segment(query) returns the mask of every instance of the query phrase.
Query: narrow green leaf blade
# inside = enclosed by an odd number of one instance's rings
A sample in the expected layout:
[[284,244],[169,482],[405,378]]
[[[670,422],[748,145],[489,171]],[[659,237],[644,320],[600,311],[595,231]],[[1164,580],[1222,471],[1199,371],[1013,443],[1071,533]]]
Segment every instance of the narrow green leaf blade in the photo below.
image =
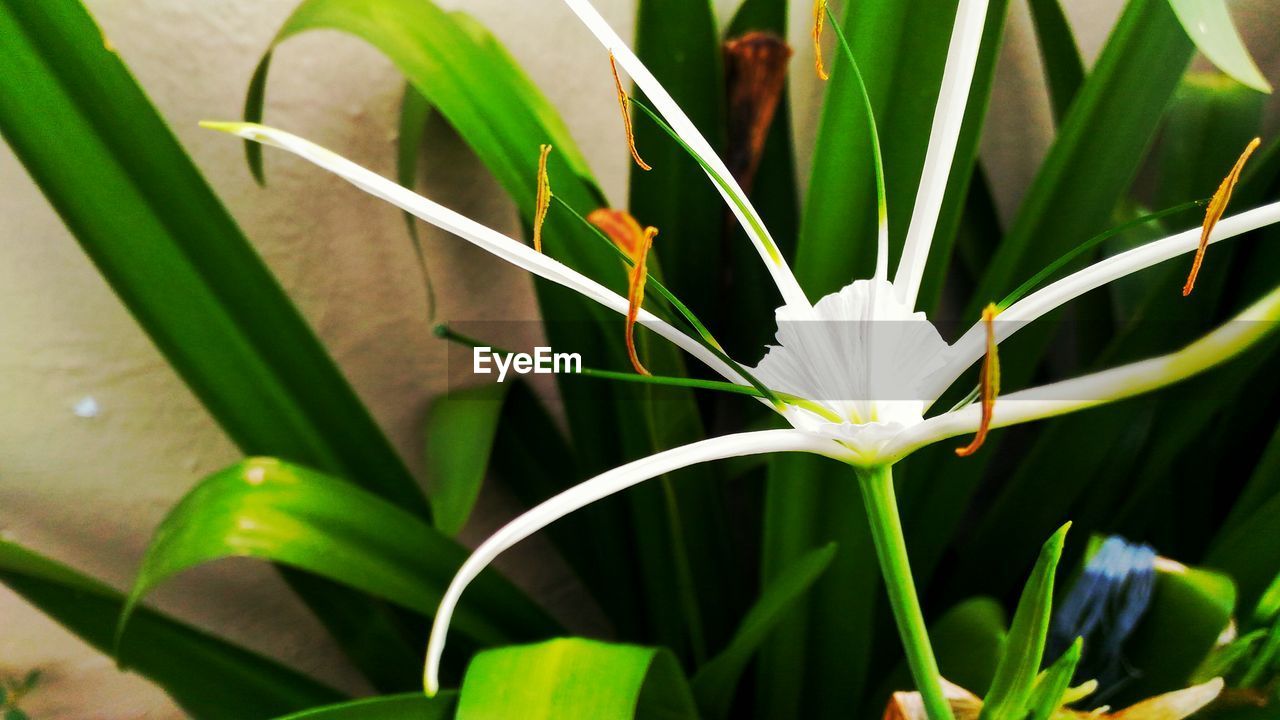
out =
[[453,692],[444,692],[431,699],[421,693],[410,693],[357,700],[308,710],[282,717],[277,720],[451,720],[458,695]]
[[[690,307],[700,314],[710,314],[717,304],[717,274],[723,242],[721,235],[726,208],[715,188],[700,167],[655,124],[637,116],[634,126],[637,149],[653,170],[646,171],[631,163],[629,209],[642,224],[656,226],[661,232],[654,244],[664,259],[664,282]],[[720,149],[724,144],[724,81],[719,38],[713,6],[709,0],[641,0],[637,7],[635,52],[713,146]],[[626,151],[619,132],[618,152]]]
[[742,673],[760,645],[771,631],[828,567],[836,551],[836,545],[831,543],[822,548],[807,553],[771,582],[764,590],[754,606],[747,613],[729,645],[701,668],[692,680],[692,689],[705,716],[712,718],[728,718],[735,690]]
[[665,650],[628,645],[612,644],[578,638],[562,638],[538,644],[494,649],[479,654],[468,669],[460,692],[457,720],[495,720],[499,718],[521,718],[525,720],[557,720],[563,718],[588,718],[610,720],[650,717],[693,720],[697,716],[690,691],[673,657]]
[[1028,705],[1030,712],[1027,720],[1049,720],[1062,704],[1063,697],[1069,687],[1083,651],[1083,641],[1078,637],[1068,650],[1036,680]]
[[409,509],[426,513],[425,500],[407,470],[344,378],[117,56],[103,46],[102,34],[81,6],[71,0],[31,3],[8,0],[0,4],[1,61],[8,70],[0,78],[0,129],[31,174],[113,288],[222,427],[246,454],[272,454],[363,480],[371,488]]
[[1231,17],[1225,0],[1168,0],[1183,28],[1199,50],[1221,70],[1245,86],[1267,93],[1271,92],[1271,87],[1250,55]]
[[[119,661],[162,687],[187,712],[201,719],[249,720],[264,719],[341,699],[342,694],[295,671],[144,607],[136,609],[131,636],[120,646]],[[110,655],[117,618],[126,602],[122,594],[105,585],[11,542],[0,540],[0,581],[96,649]]]
[[1060,0],[1029,0],[1030,7],[1050,95],[1050,99],[1055,119],[1060,122],[1067,112],[1085,77],[1084,63],[1062,6]]
[[426,422],[426,467],[430,484],[429,494],[436,528],[446,535],[455,536],[464,526],[478,497],[485,476],[507,389],[505,384],[495,383],[447,393],[438,397],[432,405]]
[[[410,511],[426,516],[427,504],[414,479],[327,353],[212,191],[82,5],[74,0],[33,3],[7,0],[0,4],[0,64],[0,131],[88,255],[161,352],[227,434],[247,454],[272,454],[353,479]],[[313,587],[304,579],[286,577],[369,677],[381,687],[392,687],[414,675],[396,676],[394,658],[409,647],[383,630],[394,621],[382,609],[328,587]],[[353,617],[381,651],[348,643]]]
[[[254,557],[301,569],[385,599],[428,616],[433,615],[445,588],[468,554],[465,550],[415,517],[358,488],[307,469],[272,459],[250,459],[207,478],[182,500],[160,525],[145,557],[129,601],[131,606],[162,582],[191,567],[227,557]],[[511,585],[492,572],[466,594],[465,608],[455,616],[454,628],[484,644],[539,637],[556,630],[555,624]]]
[[1012,622],[1004,656],[998,667],[990,689],[984,698],[981,720],[1021,720],[1026,714],[1030,697],[1042,662],[1050,619],[1055,575],[1070,524],[1059,529],[1043,546],[1036,564],[1024,589]]

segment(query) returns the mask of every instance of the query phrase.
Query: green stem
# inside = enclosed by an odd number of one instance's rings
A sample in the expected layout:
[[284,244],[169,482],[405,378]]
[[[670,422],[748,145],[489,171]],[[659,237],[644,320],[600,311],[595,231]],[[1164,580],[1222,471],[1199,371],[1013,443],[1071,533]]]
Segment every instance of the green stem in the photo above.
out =
[[857,470],[870,528],[891,606],[915,684],[921,694],[929,720],[955,720],[943,691],[940,675],[921,609],[910,567],[895,495],[891,466],[883,466]]

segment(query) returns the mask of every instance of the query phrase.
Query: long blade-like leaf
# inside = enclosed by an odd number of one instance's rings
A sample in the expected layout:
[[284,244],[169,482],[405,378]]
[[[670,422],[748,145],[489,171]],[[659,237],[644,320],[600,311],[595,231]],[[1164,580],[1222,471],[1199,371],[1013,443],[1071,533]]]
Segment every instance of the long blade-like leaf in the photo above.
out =
[[426,463],[435,526],[446,535],[455,536],[465,524],[478,497],[487,467],[504,402],[507,386],[500,382],[448,393],[435,400],[428,415],[426,431]]
[[742,673],[760,645],[777,624],[827,568],[837,549],[833,542],[820,549],[809,552],[770,583],[745,617],[730,644],[701,668],[692,680],[693,690],[705,715],[712,718],[728,718],[734,693]]
[[511,718],[526,720],[557,720],[563,718],[595,718],[617,720],[636,718],[667,718],[671,720],[694,720],[697,716],[690,691],[674,658],[665,650],[626,645],[609,644],[577,638],[564,638],[538,644],[489,650],[477,656],[466,673],[460,693],[457,720],[492,720]]
[[[145,557],[130,599],[131,606],[162,582],[193,566],[227,557],[254,557],[298,568],[391,601],[428,616],[433,614],[447,585],[466,557],[466,551],[415,517],[356,487],[301,467],[270,459],[251,459],[208,477],[181,501],[160,525]],[[460,631],[484,644],[534,638],[555,631],[556,625],[513,587],[492,572],[466,595],[466,611],[458,614],[453,625]]]
[[[275,455],[354,479],[413,513],[427,514],[426,502],[414,479],[302,318],[212,191],[84,8],[75,0],[26,1],[6,0],[0,3],[0,131],[94,263],[161,351],[232,440],[246,453]],[[409,646],[393,634],[379,634],[394,621],[377,608],[330,587],[297,588],[369,677],[385,688],[412,681],[413,673],[397,675],[396,659],[413,657]],[[356,626],[382,646],[379,652],[346,643]]]
[[[843,25],[863,74],[880,127],[885,170],[892,258],[898,255],[909,224],[924,161],[957,3],[951,0],[943,3],[868,2],[847,4]],[[877,210],[875,183],[870,167],[871,148],[864,127],[862,101],[843,58],[835,59],[817,138],[796,259],[796,274],[813,299],[834,291],[857,278],[870,277],[874,265]],[[985,116],[1007,1],[991,1],[980,55],[929,266],[945,268],[977,153],[978,136]],[[928,308],[941,289],[941,275],[930,272],[920,305]]]
[[[277,663],[177,621],[146,607],[136,609],[131,636],[120,648],[119,660],[162,687],[188,713],[203,720],[245,720],[264,719],[341,699],[340,693]],[[113,630],[126,599],[118,591],[11,542],[0,541],[0,581],[104,654],[112,651]]]
[[[364,39],[389,58],[462,138],[514,201],[526,225],[534,221],[540,144],[553,144],[548,171],[556,198],[584,213],[606,203],[558,114],[492,35],[465,14],[447,13],[430,0],[307,0],[297,7],[277,34],[271,48],[300,33],[322,29],[342,31]],[[681,550],[666,539],[685,536],[697,578],[712,578],[724,571],[726,562],[699,560],[695,555],[715,552],[724,536],[690,520],[713,515],[717,505],[698,494],[712,491],[707,481],[674,483],[670,503],[657,484],[627,494],[628,506],[606,502],[586,512],[602,518],[603,533],[569,559],[625,638],[639,638],[652,631],[673,647],[685,645],[684,594],[669,591],[682,586],[675,569],[685,565]],[[663,394],[680,402],[648,403],[649,392],[615,386],[608,390],[563,380],[559,387],[583,472],[599,472],[638,456],[691,440],[700,433],[688,392]],[[540,281],[535,285],[550,344],[558,350],[580,352],[587,366],[624,367],[628,365],[619,319],[574,292]],[[544,228],[545,252],[617,291],[625,288],[626,276],[613,253],[568,213],[552,209]],[[251,120],[261,118],[270,58],[270,48],[249,88],[244,115]],[[662,372],[680,360],[670,345],[654,343],[649,365]],[[629,434],[614,431],[620,421],[635,426],[637,408],[651,404],[655,419]],[[645,536],[645,543],[630,543],[632,527]],[[252,166],[260,171],[257,148],[249,149]],[[601,97],[612,101],[612,88],[600,86]],[[619,562],[617,558],[637,558],[637,563]],[[563,477],[566,484],[582,478]]]
[[1042,662],[1050,620],[1055,574],[1065,541],[1069,524],[1059,529],[1043,546],[1035,567],[1024,589],[1012,622],[1004,656],[999,663],[991,687],[985,697],[980,720],[1021,720],[1027,715],[1034,685]]

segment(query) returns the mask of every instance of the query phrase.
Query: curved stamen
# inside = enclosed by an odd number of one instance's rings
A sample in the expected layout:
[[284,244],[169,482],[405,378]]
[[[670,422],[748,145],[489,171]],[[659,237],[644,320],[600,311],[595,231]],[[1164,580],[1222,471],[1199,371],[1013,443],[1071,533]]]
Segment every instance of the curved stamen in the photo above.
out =
[[816,73],[821,80],[825,81],[829,79],[829,74],[825,68],[823,59],[822,38],[825,23],[828,11],[826,0],[815,0],[814,6],[812,35],[815,55],[815,67]]
[[635,163],[644,171],[649,171],[653,168],[645,162],[639,154],[636,145],[633,125],[630,110],[630,99],[625,91],[619,74],[615,57],[611,51],[610,56],[610,64],[624,125],[624,129],[630,153]]
[[1189,275],[1182,291],[1184,298],[1191,293],[1205,256],[1211,234],[1224,213],[1246,162],[1252,154],[1261,144],[1261,139],[1255,137],[1247,146],[1210,200],[1203,223],[1200,241]]
[[587,220],[605,233],[630,260],[631,268],[628,273],[629,285],[628,301],[629,306],[626,318],[626,345],[633,368],[641,375],[651,375],[640,361],[634,338],[634,327],[637,315],[643,303],[645,285],[647,278],[647,259],[654,238],[658,232],[655,227],[642,228],[632,215],[623,210],[599,209],[588,215]]
[[981,419],[974,438],[969,445],[955,450],[957,456],[967,457],[977,452],[983,445],[989,431],[1000,386],[1000,369],[997,344],[994,329],[994,319],[1000,309],[994,304],[990,304],[983,310],[982,321],[986,328],[987,346],[986,354],[980,375],[981,401]]
[[544,144],[540,146],[540,154],[538,176],[533,239],[535,251],[542,253],[542,230],[550,205],[552,195],[547,167],[549,155],[552,149],[552,145]]

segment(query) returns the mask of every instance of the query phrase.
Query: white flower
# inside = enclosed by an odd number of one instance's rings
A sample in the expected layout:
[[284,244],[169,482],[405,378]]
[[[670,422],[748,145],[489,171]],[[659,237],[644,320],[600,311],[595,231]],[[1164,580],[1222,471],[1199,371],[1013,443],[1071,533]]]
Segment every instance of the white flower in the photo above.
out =
[[[805,400],[780,409],[793,429],[745,433],[710,439],[647,457],[599,475],[548,500],[511,522],[483,543],[462,567],[440,604],[428,650],[426,682],[429,693],[438,690],[437,674],[449,622],[463,589],[501,552],[565,515],[643,481],[691,465],[726,458],[777,452],[804,452],[824,455],[861,467],[889,466],[922,446],[978,431],[983,415],[978,403],[929,417],[929,408],[961,375],[986,355],[988,329],[980,322],[949,347],[915,305],[957,143],[987,10],[987,0],[960,0],[924,166],[902,257],[891,282],[888,278],[887,231],[881,222],[876,273],[871,279],[859,280],[811,305],[757,213],[720,158],[658,82],[587,0],[564,1],[624,68],[665,121],[700,160],[764,260],[784,302],[776,312],[778,344],[770,348],[753,373],[770,388]],[[1001,396],[989,421],[992,429],[1059,415],[1158,389],[1228,360],[1271,332],[1280,316],[1280,287],[1222,327],[1184,349],[1168,355],[1049,385]],[[363,189],[530,272],[574,290],[625,316],[628,300],[553,259],[307,141],[279,130],[249,123],[207,123],[211,127],[292,152],[344,178]],[[1004,309],[990,324],[996,342],[1089,290],[1198,248],[1201,230],[1195,228],[1117,255],[1056,281]],[[702,343],[643,310],[636,319],[734,383],[748,382]],[[1221,241],[1280,221],[1280,203],[1273,203],[1220,221],[1208,241]]]

